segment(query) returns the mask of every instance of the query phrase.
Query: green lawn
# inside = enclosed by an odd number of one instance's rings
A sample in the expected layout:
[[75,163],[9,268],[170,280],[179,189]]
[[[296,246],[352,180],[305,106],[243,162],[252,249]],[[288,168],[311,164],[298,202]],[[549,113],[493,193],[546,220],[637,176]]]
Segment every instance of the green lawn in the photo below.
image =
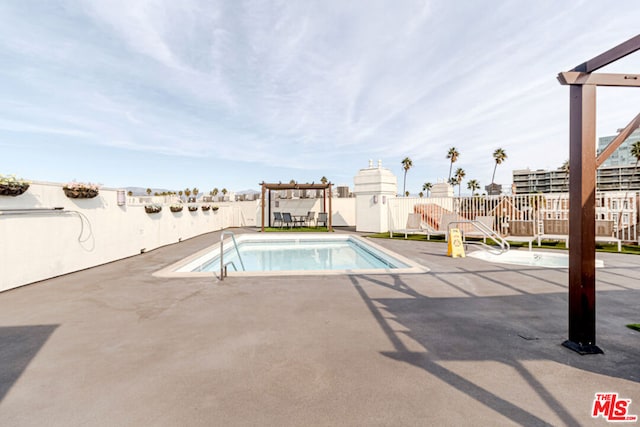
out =
[[640,332],[640,324],[627,324],[629,325],[625,325],[629,328]]
[[[565,243],[551,240],[541,240],[541,248],[546,249],[556,249],[565,250],[567,249]],[[618,253],[617,244],[604,244],[596,243],[596,251],[601,252],[605,252]],[[623,244],[621,253],[631,254],[640,255],[640,246]],[[407,240],[418,241],[427,241],[427,237],[425,235],[417,234],[409,234]],[[366,237],[379,238],[384,238],[389,239],[389,232],[383,233],[370,234]],[[509,242],[511,248],[525,247],[528,248],[528,243],[522,242]],[[445,242],[444,236],[432,236],[430,241],[439,242]],[[404,234],[394,233],[394,239],[404,239]],[[487,243],[495,245],[497,244],[491,239],[487,239]],[[467,239],[469,242],[481,240],[482,239],[471,238]],[[537,248],[537,242],[534,242],[533,249]]]

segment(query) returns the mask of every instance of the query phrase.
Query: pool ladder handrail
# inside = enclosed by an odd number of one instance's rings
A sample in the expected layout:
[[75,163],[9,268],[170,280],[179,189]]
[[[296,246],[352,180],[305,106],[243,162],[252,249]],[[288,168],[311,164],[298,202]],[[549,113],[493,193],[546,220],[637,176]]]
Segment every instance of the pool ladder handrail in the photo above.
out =
[[222,281],[227,274],[227,270],[226,268],[228,264],[232,264],[235,270],[237,271],[237,267],[235,265],[232,260],[226,264],[224,262],[224,235],[230,235],[232,239],[235,248],[242,267],[242,271],[246,271],[242,258],[239,251],[237,243],[235,237],[235,235],[232,231],[226,230],[221,233],[220,240],[220,280]]
[[[447,237],[450,233],[452,223],[453,224],[470,224],[483,234],[485,236],[492,239],[497,243],[500,248],[500,252],[498,253],[503,253],[509,251],[510,247],[509,243],[499,234],[494,230],[488,227],[483,223],[479,221],[473,220],[459,220],[457,221],[451,221],[447,226]],[[495,249],[490,246],[483,243],[479,244],[485,246],[489,249]]]

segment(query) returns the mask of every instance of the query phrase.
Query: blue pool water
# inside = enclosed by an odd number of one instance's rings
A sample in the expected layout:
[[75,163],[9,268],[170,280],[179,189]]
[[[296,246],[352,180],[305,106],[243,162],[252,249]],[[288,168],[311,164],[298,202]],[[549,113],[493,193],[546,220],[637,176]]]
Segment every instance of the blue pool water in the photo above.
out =
[[[244,271],[250,272],[267,271],[287,271],[352,270],[392,269],[405,268],[409,266],[363,241],[350,238],[333,239],[304,238],[271,240],[254,238],[238,239],[238,249],[244,265]],[[188,265],[184,271],[218,271],[220,267],[219,250]],[[228,265],[228,271],[243,271],[237,252],[232,243],[228,242],[225,246],[224,253],[224,263],[234,263]]]

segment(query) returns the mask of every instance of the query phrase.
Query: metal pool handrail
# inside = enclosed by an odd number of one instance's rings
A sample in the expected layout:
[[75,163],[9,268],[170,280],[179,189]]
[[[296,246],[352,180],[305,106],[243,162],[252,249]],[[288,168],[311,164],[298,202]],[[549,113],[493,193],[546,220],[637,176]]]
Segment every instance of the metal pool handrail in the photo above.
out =
[[233,232],[228,230],[222,232],[220,239],[220,281],[224,280],[225,273],[224,254],[224,250],[223,243],[225,235],[231,235],[233,243],[235,248],[242,267],[242,270],[246,272],[245,267],[239,251],[235,236]]

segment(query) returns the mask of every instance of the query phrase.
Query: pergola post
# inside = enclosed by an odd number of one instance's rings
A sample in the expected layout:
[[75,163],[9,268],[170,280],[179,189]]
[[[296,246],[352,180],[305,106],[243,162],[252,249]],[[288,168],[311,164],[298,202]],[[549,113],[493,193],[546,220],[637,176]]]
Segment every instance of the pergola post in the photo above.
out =
[[562,344],[582,354],[603,353],[596,345],[595,320],[595,191],[596,181],[595,130],[596,108],[596,86],[592,85],[570,86],[570,180],[569,203],[570,207],[569,218],[569,272],[569,339]]
[[265,230],[265,200],[266,186],[264,182],[262,183],[261,204],[261,231],[264,232]]
[[571,249],[569,253],[569,338],[563,345],[581,354],[595,354],[603,352],[596,344],[595,239],[595,195],[597,168],[624,140],[640,123],[640,118],[636,117],[614,141],[596,158],[595,148],[596,104],[596,86],[640,87],[640,74],[599,74],[595,71],[624,57],[640,49],[640,34],[623,43],[575,67],[571,71],[560,73],[557,78],[561,84],[570,86],[570,178],[569,245]]
[[328,220],[328,229],[329,231],[333,231],[332,226],[332,185],[330,182],[328,187],[329,191],[329,208],[328,213],[329,211]]

